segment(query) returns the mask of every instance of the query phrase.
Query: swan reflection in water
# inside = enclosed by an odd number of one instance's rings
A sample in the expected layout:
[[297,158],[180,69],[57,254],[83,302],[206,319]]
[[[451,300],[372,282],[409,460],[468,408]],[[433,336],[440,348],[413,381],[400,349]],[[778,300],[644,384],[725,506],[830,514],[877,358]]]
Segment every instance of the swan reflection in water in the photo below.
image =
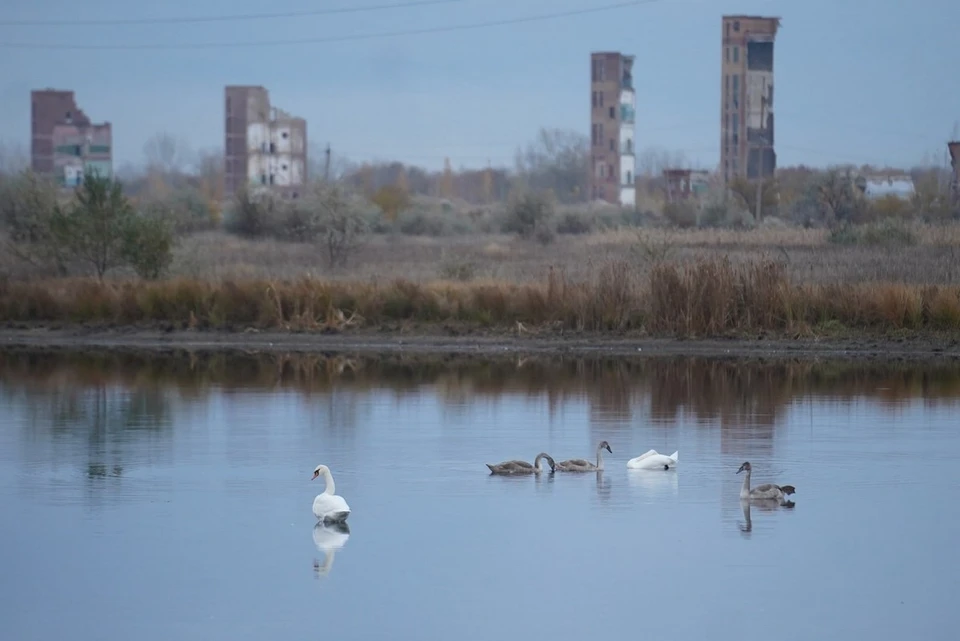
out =
[[318,521],[313,529],[313,541],[318,551],[324,553],[324,561],[322,565],[318,560],[314,559],[314,569],[317,578],[328,575],[332,567],[336,551],[343,548],[350,536],[350,529],[346,522],[326,524]]
[[609,477],[605,478],[604,475],[604,470],[596,470],[596,488],[598,497],[603,501],[609,501],[611,494],[611,485]]
[[678,495],[678,473],[675,469],[667,471],[652,469],[638,469],[634,468],[627,470],[629,483],[631,486],[639,488],[643,490],[645,494],[674,495]]
[[793,508],[796,503],[790,500],[770,499],[740,499],[741,508],[745,522],[738,524],[740,531],[747,536],[752,530],[751,508],[755,508],[762,512],[773,512],[781,508]]
[[535,475],[534,482],[537,491],[552,490],[552,485],[555,481],[556,475],[553,471],[542,474]]

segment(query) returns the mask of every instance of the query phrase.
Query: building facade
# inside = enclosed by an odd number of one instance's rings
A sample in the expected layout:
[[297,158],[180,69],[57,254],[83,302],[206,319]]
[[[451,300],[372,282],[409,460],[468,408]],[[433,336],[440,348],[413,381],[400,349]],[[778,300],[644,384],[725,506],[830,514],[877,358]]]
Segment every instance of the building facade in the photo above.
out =
[[615,52],[591,52],[591,132],[590,198],[603,200],[613,204],[631,208],[636,206],[635,153],[635,114],[636,104],[632,73],[634,57]]
[[772,177],[776,169],[776,156],[774,148],[774,115],[773,108],[774,86],[774,43],[781,18],[752,16],[722,16],[721,147],[720,171],[725,183],[735,178],[758,179]]
[[76,102],[73,91],[45,89],[31,91],[31,168],[36,173],[50,176],[63,187],[75,187],[81,183],[85,172],[95,173],[108,178],[113,177],[112,148],[112,128],[109,122],[93,123]]
[[226,86],[225,91],[225,150],[224,183],[225,195],[232,196],[243,186],[258,190],[270,190],[286,198],[300,198],[307,181],[307,133],[305,120],[291,115],[271,105],[267,89],[261,86]]
[[676,203],[693,198],[700,199],[708,192],[710,184],[709,172],[682,168],[668,168],[663,170],[665,198],[668,203]]

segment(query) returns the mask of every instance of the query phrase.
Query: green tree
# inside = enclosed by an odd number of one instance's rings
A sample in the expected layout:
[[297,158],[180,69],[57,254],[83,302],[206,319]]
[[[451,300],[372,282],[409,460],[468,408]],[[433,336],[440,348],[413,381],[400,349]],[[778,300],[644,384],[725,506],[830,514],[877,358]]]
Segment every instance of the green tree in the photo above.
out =
[[121,251],[122,258],[142,279],[156,280],[164,274],[172,262],[175,239],[173,225],[169,220],[162,217],[137,216],[126,225]]
[[121,184],[95,173],[87,172],[81,185],[76,189],[74,201],[67,210],[58,209],[54,216],[53,227],[56,239],[76,260],[91,265],[100,281],[108,270],[124,265],[127,261],[128,249],[125,245],[130,237],[131,229],[137,222],[135,211],[123,193]]

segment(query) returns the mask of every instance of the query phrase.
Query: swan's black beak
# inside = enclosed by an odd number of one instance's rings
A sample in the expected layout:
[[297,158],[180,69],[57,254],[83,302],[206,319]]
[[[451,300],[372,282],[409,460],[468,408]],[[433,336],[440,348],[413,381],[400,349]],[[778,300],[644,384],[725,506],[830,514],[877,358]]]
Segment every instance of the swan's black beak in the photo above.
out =
[[312,480],[318,477],[319,475],[319,473],[315,471],[311,479]]

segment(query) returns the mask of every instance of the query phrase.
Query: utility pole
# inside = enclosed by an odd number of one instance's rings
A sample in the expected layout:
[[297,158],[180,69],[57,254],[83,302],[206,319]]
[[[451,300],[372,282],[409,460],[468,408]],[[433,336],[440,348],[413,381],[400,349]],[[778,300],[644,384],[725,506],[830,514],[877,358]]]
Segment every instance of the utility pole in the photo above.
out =
[[329,175],[331,160],[331,148],[329,143],[328,143],[325,150],[325,155],[324,178],[324,182],[329,182]]
[[757,181],[756,192],[755,218],[758,224],[761,220],[762,208],[762,197],[763,175],[762,169],[760,169]]

